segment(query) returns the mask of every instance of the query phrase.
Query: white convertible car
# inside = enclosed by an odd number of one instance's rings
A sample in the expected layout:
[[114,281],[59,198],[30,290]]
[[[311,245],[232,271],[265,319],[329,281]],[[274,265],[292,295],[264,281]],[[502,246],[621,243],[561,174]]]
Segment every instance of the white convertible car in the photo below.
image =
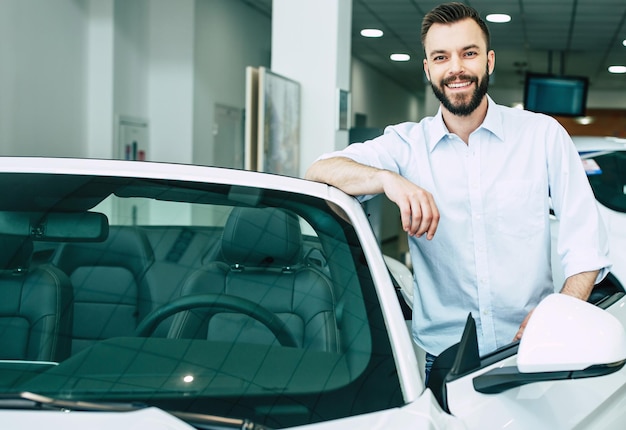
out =
[[[613,137],[573,136],[573,141],[579,153],[598,204],[599,209],[607,230],[610,246],[610,257],[613,264],[612,271],[596,289],[593,294],[591,300],[597,300],[611,293],[624,291],[626,286],[626,139]],[[552,217],[553,251],[553,263],[555,287],[558,289],[563,284],[564,278],[556,252],[556,243],[558,239],[557,219]]]
[[[466,329],[456,345],[440,355],[427,387],[423,382],[417,354],[408,331],[400,286],[396,286],[360,203],[335,188],[294,178],[228,169],[143,162],[0,157],[0,424],[6,429],[263,429],[296,428],[325,429],[492,429],[623,428],[626,421],[626,301],[622,293],[607,293],[595,305],[554,293],[536,308],[523,340],[484,356],[478,356],[474,321],[469,314]],[[398,279],[410,286],[405,273]]]

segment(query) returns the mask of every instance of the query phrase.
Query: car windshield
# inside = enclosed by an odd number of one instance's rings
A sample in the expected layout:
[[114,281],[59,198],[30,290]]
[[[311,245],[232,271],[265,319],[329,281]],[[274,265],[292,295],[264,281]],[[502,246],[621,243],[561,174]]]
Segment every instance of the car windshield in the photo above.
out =
[[606,151],[584,154],[582,153],[587,174],[597,200],[603,205],[613,210],[620,212],[626,212],[626,151]]
[[275,190],[221,184],[81,175],[0,173],[0,186],[4,190],[0,205],[1,275],[0,320],[0,391],[6,395],[31,392],[58,399],[98,402],[127,402],[155,406],[168,410],[242,418],[277,428],[323,421],[402,405],[401,388],[373,280],[355,231],[338,210],[321,199]]

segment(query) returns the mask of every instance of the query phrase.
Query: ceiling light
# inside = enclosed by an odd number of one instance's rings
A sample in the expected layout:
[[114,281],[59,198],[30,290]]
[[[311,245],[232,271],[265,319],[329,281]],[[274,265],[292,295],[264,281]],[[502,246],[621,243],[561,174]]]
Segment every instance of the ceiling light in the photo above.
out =
[[410,60],[410,55],[403,53],[396,53],[390,55],[390,58],[392,61],[405,62]]
[[487,21],[495,23],[506,23],[511,21],[511,16],[507,14],[501,14],[498,13],[494,14],[488,14],[486,17]]
[[608,67],[608,71],[611,73],[622,74],[626,73],[626,66],[622,65],[613,65]]
[[383,32],[382,30],[370,28],[371,29],[365,29],[361,30],[360,34],[365,37],[374,38],[382,37],[383,36]]
[[626,45],[626,39],[624,39],[622,43],[625,47]]

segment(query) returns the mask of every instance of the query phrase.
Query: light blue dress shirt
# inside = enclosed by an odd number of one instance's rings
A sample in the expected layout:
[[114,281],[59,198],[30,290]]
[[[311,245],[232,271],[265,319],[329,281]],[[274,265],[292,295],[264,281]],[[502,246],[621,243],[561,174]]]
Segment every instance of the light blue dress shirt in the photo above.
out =
[[483,124],[471,134],[467,145],[455,134],[449,133],[443,121],[441,111],[416,123],[404,123],[386,128],[383,136],[319,157],[344,156],[364,164],[396,172],[433,194],[441,217],[434,239],[408,237],[415,283],[412,329],[414,340],[422,348],[435,356],[459,341],[469,312],[476,319],[480,353],[485,354],[511,342],[525,316],[543,298],[554,291],[551,267],[550,203],[560,221],[558,250],[566,277],[580,272],[601,269],[598,281],[605,276],[610,266],[606,236],[594,197],[575,147],[565,130],[552,117],[497,105],[488,97],[488,111]]

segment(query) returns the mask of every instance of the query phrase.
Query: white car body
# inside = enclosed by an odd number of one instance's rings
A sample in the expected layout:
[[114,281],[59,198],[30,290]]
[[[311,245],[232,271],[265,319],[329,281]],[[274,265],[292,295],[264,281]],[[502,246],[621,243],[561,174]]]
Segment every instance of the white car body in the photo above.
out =
[[[336,419],[320,419],[279,428],[324,429],[363,428],[372,429],[488,429],[623,428],[626,417],[626,300],[622,293],[608,298],[600,308],[580,301],[572,303],[555,298],[544,305],[548,328],[556,327],[557,344],[540,329],[524,338],[525,345],[512,344],[484,357],[478,357],[470,319],[458,351],[452,353],[454,365],[443,384],[425,388],[415,350],[389,271],[366,216],[357,200],[332,187],[295,178],[229,169],[144,162],[31,158],[0,158],[0,179],[18,174],[31,175],[47,174],[52,178],[81,175],[97,183],[128,178],[156,186],[166,182],[175,188],[183,184],[192,194],[211,183],[232,185],[238,190],[263,188],[323,202],[357,234],[359,244],[352,244],[359,250],[368,273],[360,274],[371,280],[375,294],[371,305],[379,309],[385,326],[378,335],[390,346],[392,354],[386,365],[393,369],[388,378],[397,379],[397,391],[394,396],[402,400],[387,407],[376,406],[372,412],[349,414]],[[154,398],[141,399],[146,408],[123,404],[116,410],[114,398],[106,402],[107,391],[98,397],[86,390],[84,397],[71,386],[56,392],[48,387],[42,398],[35,392],[37,379],[46,376],[47,370],[22,384],[15,382],[12,389],[3,391],[0,377],[0,420],[3,428],[20,429],[43,427],[50,429],[118,428],[147,429],[233,428],[264,429],[267,424],[250,422],[250,417],[238,415],[225,417],[220,425],[210,422],[212,410],[165,410],[150,404],[158,398],[158,387],[153,394]],[[517,348],[553,350],[530,360],[534,373],[521,373],[517,368]],[[86,373],[79,361],[75,374],[65,376],[77,386],[107,373]],[[583,307],[587,320],[574,331],[568,326],[554,324],[549,320],[575,320]],[[14,364],[28,366],[31,362],[0,360],[4,376],[16,377],[18,370],[11,370]],[[79,354],[66,359],[77,361],[78,356],[91,366],[116,366],[113,362],[89,361],[88,354]],[[405,288],[412,284],[410,272],[396,266],[394,270]],[[232,200],[252,205],[259,197],[254,194],[233,194]],[[593,344],[592,353],[577,361],[576,351]],[[63,367],[65,362],[40,363],[52,372]],[[362,391],[374,390],[371,400],[377,399],[375,388],[362,381]],[[88,349],[94,355],[100,344],[118,339],[104,339]],[[491,378],[504,372],[505,383],[493,383]],[[128,198],[139,189],[131,188],[117,194]],[[150,214],[163,224],[167,213]],[[164,201],[174,201],[174,194],[161,193]],[[3,210],[10,213],[11,201],[4,200]],[[576,367],[580,362],[595,364],[582,370]],[[340,403],[359,402],[353,398],[341,398]],[[150,374],[138,369],[149,385]],[[411,300],[412,291],[404,289],[405,299]],[[326,391],[318,393],[320,403],[324,403]],[[191,391],[178,402],[198,395]],[[21,191],[5,189],[5,198],[9,190],[16,197]],[[275,352],[280,353],[283,347],[278,345]],[[137,340],[123,338],[124,342]],[[42,233],[34,229],[31,234]]]
[[[606,287],[622,291],[626,285],[626,212],[608,207],[606,203],[597,197],[597,204],[608,234],[610,258],[613,265],[606,282],[611,284]],[[572,139],[584,163],[589,178],[593,180],[606,173],[601,171],[596,160],[599,157],[606,157],[611,154],[619,154],[626,155],[626,139],[611,137],[577,136],[573,136]],[[558,255],[556,253],[556,244],[558,240],[558,220],[551,216],[553,245],[552,261],[554,284],[557,291],[563,286],[564,277]],[[617,195],[621,192],[621,198],[626,200],[626,180],[620,186],[613,184],[619,188]],[[601,183],[592,182],[592,187],[600,187]],[[596,195],[598,190],[594,189]]]

